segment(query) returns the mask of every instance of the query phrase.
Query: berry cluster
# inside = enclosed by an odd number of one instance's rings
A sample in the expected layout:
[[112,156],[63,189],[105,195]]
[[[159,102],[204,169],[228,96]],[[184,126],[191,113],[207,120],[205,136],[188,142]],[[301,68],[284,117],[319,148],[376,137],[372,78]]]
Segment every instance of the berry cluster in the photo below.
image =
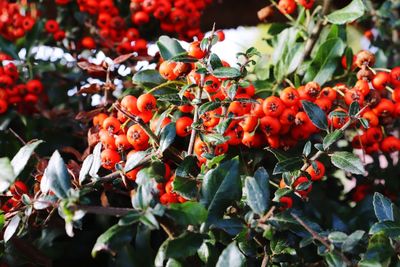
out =
[[6,213],[19,206],[21,202],[22,195],[27,194],[29,193],[28,188],[24,182],[20,181],[16,181],[13,185],[11,185],[6,195],[11,195],[11,199],[10,197],[1,207],[0,210],[1,210],[5,213]]
[[180,39],[191,39],[195,36],[202,38],[202,33],[200,29],[200,20],[201,14],[205,7],[213,1],[211,0],[195,0],[197,1],[189,0],[131,0],[131,13],[132,11],[131,20],[136,25],[140,25],[148,23],[151,18],[153,18],[159,21],[161,30],[162,30],[168,33],[177,33]]
[[[150,138],[145,129],[151,130],[146,127],[149,122],[153,132],[157,126],[158,120],[156,119],[151,120],[157,107],[156,104],[157,102],[154,96],[150,94],[143,94],[137,98],[131,95],[126,96],[121,100],[120,104],[122,111],[118,111],[109,115],[102,113],[96,115],[93,119],[93,124],[98,132],[98,138],[102,145],[101,159],[103,168],[110,170],[114,170],[116,164],[121,162],[122,158],[128,160],[134,153],[148,149],[150,144]],[[160,197],[160,201],[164,204],[168,203],[185,202],[184,198],[172,192],[172,184],[174,177],[171,173],[170,163],[163,163],[164,173],[164,180],[158,183],[157,187]],[[138,173],[143,167],[138,167],[126,173],[127,180],[135,181]],[[127,112],[131,115],[136,116],[144,123],[146,128],[137,123],[133,122],[126,117],[123,112]],[[162,127],[171,122],[170,118],[165,118],[162,123]]]
[[66,34],[64,30],[60,29],[58,22],[55,20],[47,20],[45,24],[45,28],[46,32],[52,35],[55,41],[59,41],[63,40],[66,36]]
[[21,10],[27,8],[18,3],[11,3],[8,1],[0,1],[0,35],[9,41],[13,41],[24,36],[27,32],[31,30],[35,23],[35,17],[28,12],[25,15],[21,14]]
[[34,112],[34,106],[39,100],[43,93],[43,86],[40,80],[34,79],[27,81],[29,82],[23,83],[19,82],[19,72],[15,64],[11,62],[12,58],[6,54],[0,52],[0,114],[5,113],[11,105],[15,106],[19,112]]
[[284,14],[293,14],[296,10],[297,6],[296,3],[297,1],[297,4],[302,6],[306,9],[310,9],[313,7],[315,0],[280,0],[278,4],[278,10]]

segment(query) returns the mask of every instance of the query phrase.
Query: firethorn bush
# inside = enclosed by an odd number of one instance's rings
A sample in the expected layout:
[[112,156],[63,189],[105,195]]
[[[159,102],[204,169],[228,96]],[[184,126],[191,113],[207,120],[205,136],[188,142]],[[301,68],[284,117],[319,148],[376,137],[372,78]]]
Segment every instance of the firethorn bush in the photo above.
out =
[[[0,188],[1,266],[227,266],[398,266],[400,215],[399,205],[400,97],[399,5],[394,1],[381,2],[353,0],[338,8],[331,1],[289,0],[272,1],[257,13],[259,18],[270,22],[264,40],[270,52],[263,52],[251,46],[236,54],[236,62],[229,62],[215,52],[215,46],[226,45],[225,32],[214,27],[207,33],[201,32],[199,23],[212,1],[148,0],[115,1],[58,0],[46,2],[34,1],[0,2]],[[149,45],[158,49],[156,54],[148,53]]]

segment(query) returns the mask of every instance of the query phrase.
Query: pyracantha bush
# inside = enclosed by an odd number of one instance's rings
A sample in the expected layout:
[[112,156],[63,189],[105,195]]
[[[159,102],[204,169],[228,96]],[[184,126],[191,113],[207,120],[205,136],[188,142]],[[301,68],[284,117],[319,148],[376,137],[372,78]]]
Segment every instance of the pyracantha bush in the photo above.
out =
[[[1,223],[3,252],[1,261],[7,266],[40,265],[163,266],[395,266],[398,262],[400,216],[398,207],[399,175],[400,68],[396,52],[386,53],[363,50],[354,53],[348,39],[347,24],[369,19],[368,5],[360,0],[354,0],[342,9],[332,10],[329,1],[273,1],[259,13],[260,19],[270,18],[276,7],[286,23],[271,23],[265,40],[273,52],[263,54],[253,47],[237,54],[237,63],[229,64],[214,52],[214,45],[224,45],[225,32],[213,30],[203,37],[198,30],[198,18],[209,1],[132,1],[128,4],[116,1],[57,1],[58,20],[43,15],[31,31],[48,37],[46,44],[62,41],[63,47],[75,60],[71,71],[60,77],[68,86],[70,98],[52,110],[40,113],[47,118],[55,118],[55,114],[72,113],[74,123],[59,118],[80,141],[69,146],[62,146],[64,140],[51,144],[35,139],[27,142],[12,129],[9,121],[9,132],[25,144],[16,153],[9,151],[0,160]],[[49,82],[52,71],[40,71],[41,61],[32,56],[32,44],[26,34],[23,51],[17,51],[11,42],[6,43],[5,50],[17,60],[3,53],[0,74],[0,99],[6,99],[6,108],[18,96],[22,100],[16,106],[25,110],[28,94],[40,95],[43,89],[39,80],[33,79],[33,72],[37,72],[44,82]],[[186,45],[174,38],[162,35],[156,43],[160,55],[150,59],[155,67],[138,70],[136,63],[146,54],[147,42],[139,37],[153,21],[165,32],[177,33],[181,39],[191,39]],[[95,60],[79,51],[97,48],[115,59]],[[44,5],[18,5],[29,10],[44,12]],[[93,106],[88,103],[92,94],[101,98]],[[66,104],[76,105],[76,110],[63,110]],[[131,68],[132,77],[120,73]],[[75,20],[86,27],[75,29]],[[72,18],[65,17],[72,10],[77,11]],[[47,132],[39,127],[36,137]],[[19,75],[17,66],[27,74]]]

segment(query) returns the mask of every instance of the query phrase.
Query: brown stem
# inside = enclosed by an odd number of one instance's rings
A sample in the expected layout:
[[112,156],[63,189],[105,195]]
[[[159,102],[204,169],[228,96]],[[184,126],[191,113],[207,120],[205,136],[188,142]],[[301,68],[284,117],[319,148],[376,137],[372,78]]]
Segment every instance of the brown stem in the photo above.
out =
[[[193,123],[195,126],[198,121],[199,117],[199,112],[198,112],[201,101],[201,97],[202,89],[204,82],[204,78],[205,80],[204,74],[201,75],[201,80],[199,88],[198,87],[197,92],[195,100],[196,102],[194,108],[194,116],[192,125]],[[192,128],[189,145],[188,144],[188,149],[187,154],[190,155],[193,153],[194,145],[196,137],[197,131],[195,127],[192,127]]]
[[[310,233],[313,239],[317,240],[322,244],[329,250],[327,251],[333,251],[334,249],[334,247],[332,248],[330,243],[329,243],[327,239],[321,236],[307,225],[302,219],[295,214],[291,212],[291,216],[302,226]],[[350,260],[340,251],[337,251],[337,252],[341,257],[346,264],[346,266],[351,266],[352,264]]]
[[[299,63],[298,66],[301,66],[303,62],[309,58],[314,47],[323,28],[324,23],[324,19],[322,18],[317,21],[317,22],[305,44],[304,52],[303,53]],[[322,15],[326,14],[329,8],[331,0],[324,0],[322,9],[320,14]]]

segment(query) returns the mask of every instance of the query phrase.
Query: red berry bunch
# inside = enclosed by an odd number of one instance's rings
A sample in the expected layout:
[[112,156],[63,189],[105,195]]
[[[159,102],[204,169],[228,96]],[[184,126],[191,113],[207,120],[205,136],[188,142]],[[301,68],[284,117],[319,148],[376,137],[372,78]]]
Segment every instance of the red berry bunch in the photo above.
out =
[[8,1],[0,1],[0,35],[4,38],[10,41],[14,41],[19,38],[23,37],[27,32],[31,30],[35,23],[35,16],[27,12],[24,16],[21,12],[22,9],[26,9],[26,7],[18,3],[11,3]]
[[12,211],[13,208],[18,207],[21,201],[21,199],[22,195],[27,194],[29,192],[28,188],[24,182],[20,181],[16,181],[13,185],[11,185],[7,195],[11,195],[12,197],[5,202],[1,207],[0,210],[1,210],[6,213]]
[[293,14],[296,10],[297,8],[297,4],[303,6],[306,9],[310,9],[313,7],[315,0],[296,0],[298,1],[292,0],[280,0],[278,3],[278,10],[284,14]]
[[135,0],[131,0],[131,20],[136,25],[140,25],[148,23],[150,19],[154,18],[159,21],[161,30],[168,33],[177,33],[180,39],[190,40],[195,36],[202,38],[202,33],[200,29],[200,20],[201,14],[207,5],[213,1],[211,0]]
[[12,62],[11,63],[12,58],[6,54],[0,52],[0,115],[6,112],[10,106],[15,106],[19,112],[31,112],[35,111],[34,105],[38,103],[40,97],[43,96],[43,85],[40,80],[36,79],[32,79],[25,83],[21,83],[19,80],[19,72],[16,65]]
[[66,34],[64,30],[60,29],[58,22],[55,20],[47,20],[45,24],[45,29],[47,33],[52,35],[55,41],[62,41],[66,36]]

